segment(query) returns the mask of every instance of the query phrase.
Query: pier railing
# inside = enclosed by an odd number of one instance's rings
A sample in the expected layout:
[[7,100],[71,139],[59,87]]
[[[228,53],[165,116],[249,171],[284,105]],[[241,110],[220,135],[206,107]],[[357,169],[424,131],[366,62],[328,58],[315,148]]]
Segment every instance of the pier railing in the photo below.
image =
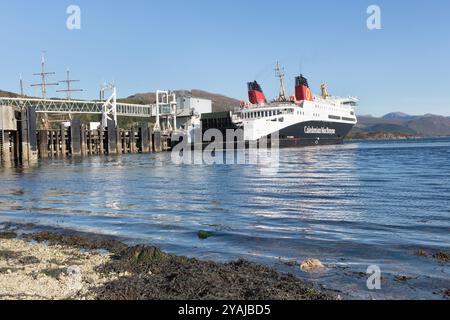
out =
[[[65,100],[43,99],[13,98],[2,98],[0,100],[0,106],[10,106],[19,108],[34,107],[37,113],[45,113],[49,114],[53,113],[58,114],[103,114],[103,109],[104,101]],[[156,104],[147,105],[131,104],[117,102],[117,115],[131,117],[142,117],[147,118],[157,116],[156,108],[157,108]],[[160,105],[159,115],[168,114],[172,112],[170,106]]]

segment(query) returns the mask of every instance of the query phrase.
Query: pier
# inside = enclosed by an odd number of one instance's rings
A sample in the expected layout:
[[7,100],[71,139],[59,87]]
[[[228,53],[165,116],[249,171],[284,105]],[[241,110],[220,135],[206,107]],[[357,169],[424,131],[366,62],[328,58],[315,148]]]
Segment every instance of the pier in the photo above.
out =
[[[116,91],[113,86],[111,95],[108,99],[96,101],[42,99],[26,98],[0,98],[0,160],[2,164],[18,164],[34,162],[40,159],[109,155],[158,152],[169,150],[171,145],[170,138],[176,126],[177,108],[175,95],[167,91],[156,91],[156,104],[150,105],[129,104],[117,102]],[[51,126],[43,120],[42,124],[38,122],[39,114],[44,119],[50,115],[63,115],[68,116],[70,120]],[[119,129],[118,122],[118,117],[128,117],[141,120],[128,127]],[[92,127],[93,122],[84,122],[79,119],[83,115],[101,115],[101,120],[96,127]]]

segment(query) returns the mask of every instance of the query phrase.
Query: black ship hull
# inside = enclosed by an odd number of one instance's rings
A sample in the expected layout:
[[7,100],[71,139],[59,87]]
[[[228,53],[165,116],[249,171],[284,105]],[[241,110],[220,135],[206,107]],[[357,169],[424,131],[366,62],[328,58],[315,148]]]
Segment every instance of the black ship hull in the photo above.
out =
[[295,147],[319,145],[326,145],[341,144],[345,138],[353,128],[354,124],[335,122],[309,121],[311,122],[302,122],[280,130],[279,135],[279,143],[281,148],[290,147]]
[[[283,148],[309,146],[320,145],[325,145],[342,144],[345,138],[353,128],[354,124],[348,123],[325,121],[309,121],[305,122],[300,122],[288,127],[282,129],[279,133],[279,147]],[[217,129],[221,131],[224,137],[226,137],[226,130],[234,130],[238,129],[231,120],[229,114],[224,113],[219,117],[211,117],[204,120],[202,118],[202,131],[203,135],[208,129]],[[204,142],[203,144],[207,145],[210,143]],[[245,145],[249,145],[248,141]]]

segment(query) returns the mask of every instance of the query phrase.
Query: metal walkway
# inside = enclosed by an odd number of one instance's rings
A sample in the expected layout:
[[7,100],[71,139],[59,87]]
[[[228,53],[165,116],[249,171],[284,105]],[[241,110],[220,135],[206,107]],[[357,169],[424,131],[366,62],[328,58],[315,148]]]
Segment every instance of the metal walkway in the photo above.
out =
[[[30,107],[34,107],[38,113],[57,114],[102,114],[103,112],[104,101],[83,101],[69,100],[37,99],[11,98],[6,98],[0,97],[0,106],[11,106],[19,108]],[[156,105],[142,105],[121,103],[117,102],[117,116],[138,117],[155,117],[157,114],[156,110],[157,106]],[[160,105],[160,110],[159,114],[171,114],[171,110],[170,106]]]

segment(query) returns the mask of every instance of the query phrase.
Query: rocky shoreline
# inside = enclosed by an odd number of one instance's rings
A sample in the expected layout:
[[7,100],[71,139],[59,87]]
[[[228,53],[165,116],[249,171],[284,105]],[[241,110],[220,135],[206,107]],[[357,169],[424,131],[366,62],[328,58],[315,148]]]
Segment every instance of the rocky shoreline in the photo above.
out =
[[411,134],[394,133],[386,132],[351,132],[346,138],[346,140],[352,141],[353,140],[402,140],[419,139],[424,138],[423,136]]
[[6,227],[0,231],[0,299],[63,300],[67,299],[78,300],[217,300],[225,299],[234,300],[332,300],[341,299],[336,294],[317,289],[311,284],[301,280],[290,274],[283,274],[265,266],[243,260],[223,264],[172,255],[161,251],[159,248],[143,245],[130,247],[121,242],[110,237],[88,234],[41,231],[33,233],[21,233],[21,229],[16,227]]

